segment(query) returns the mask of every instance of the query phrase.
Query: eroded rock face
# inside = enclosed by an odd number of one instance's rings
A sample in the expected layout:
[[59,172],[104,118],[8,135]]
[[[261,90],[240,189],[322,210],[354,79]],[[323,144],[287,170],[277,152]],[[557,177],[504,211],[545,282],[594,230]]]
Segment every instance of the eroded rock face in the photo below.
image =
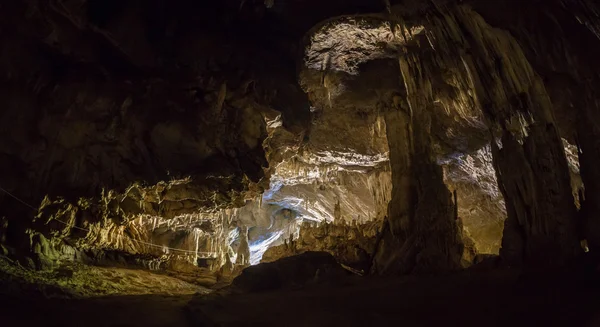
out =
[[[161,226],[148,227],[147,219],[173,220],[194,215],[183,238],[195,238],[191,234],[210,231],[222,222],[198,215],[222,209],[243,206],[245,198],[258,196],[268,183],[266,155],[262,143],[268,137],[265,117],[279,111],[285,127],[298,133],[308,121],[308,104],[294,77],[292,66],[285,66],[286,60],[257,44],[243,44],[243,38],[227,38],[229,26],[208,29],[204,26],[191,27],[192,22],[206,18],[213,22],[223,18],[183,3],[164,9],[148,3],[101,4],[97,1],[85,1],[48,3],[32,1],[5,6],[6,24],[21,27],[1,32],[3,40],[14,45],[2,54],[1,64],[4,68],[2,97],[7,105],[2,118],[4,141],[0,146],[3,188],[33,207],[42,203],[34,226],[30,209],[3,194],[4,241],[17,250],[34,249],[42,236],[58,247],[62,241],[74,242],[79,250],[111,248],[133,253],[161,253],[160,246],[177,247],[191,252],[194,247],[173,240],[156,238]],[[151,249],[140,242],[156,243],[160,249]],[[200,246],[200,251],[210,251],[209,246]],[[171,238],[184,231],[171,232]],[[32,240],[24,233],[29,228]]]
[[[574,202],[572,197],[567,162],[554,115],[554,110],[540,76],[535,72],[517,41],[504,31],[491,28],[475,13],[464,7],[451,7],[451,11],[430,17],[432,47],[440,53],[437,66],[463,67],[468,74],[462,78],[472,85],[472,100],[482,108],[486,123],[492,131],[498,130],[497,135],[501,136],[501,145],[495,139],[492,143],[492,151],[499,184],[507,205],[508,218],[504,229],[503,256],[514,264],[527,261],[533,264],[562,264],[575,257],[579,251]],[[460,44],[468,45],[470,52],[460,52]],[[451,65],[447,60],[453,58],[462,60]]]
[[297,287],[311,283],[317,283],[325,281],[331,281],[350,274],[342,268],[330,254],[323,252],[307,252],[302,254],[285,258],[275,262],[269,263],[262,263],[244,270],[232,283],[232,291],[255,292],[271,291],[279,289]]
[[471,154],[460,154],[443,162],[444,168],[444,179],[450,190],[456,193],[458,216],[464,227],[464,235],[472,240],[478,253],[485,254],[498,254],[501,244],[502,234],[506,212],[504,199],[498,188],[495,172],[492,161],[491,147],[487,146]]
[[268,260],[310,250],[328,251],[345,264],[380,273],[437,272],[465,267],[478,253],[499,254],[510,264],[561,265],[580,255],[579,241],[587,237],[592,251],[600,241],[596,206],[600,182],[595,166],[599,158],[596,90],[600,70],[594,63],[598,31],[597,7],[588,1],[551,1],[545,12],[528,0],[514,7],[485,1],[425,3],[414,1],[372,3],[365,0],[316,4],[313,0],[285,1],[225,1],[211,5],[207,3],[109,2],[81,0],[52,2],[32,1],[3,5],[1,41],[14,45],[0,54],[3,109],[0,151],[1,187],[12,194],[1,196],[0,235],[3,253],[33,259],[32,267],[55,267],[66,261],[102,262],[114,256],[118,262],[126,256],[144,267],[192,271],[190,264],[230,274],[259,261],[266,250]]
[[381,221],[375,221],[367,223],[355,223],[351,225],[321,223],[323,224],[309,223],[305,223],[301,225],[298,237],[286,240],[285,244],[269,248],[263,257],[262,262],[272,262],[281,258],[309,251],[322,251],[330,253],[340,263],[355,269],[364,273],[368,272],[371,266],[372,257],[376,248],[376,243],[377,237],[381,231]]
[[[396,255],[409,260],[399,266],[415,265],[411,257],[423,250],[422,259],[440,250],[442,257],[454,257],[445,268],[456,266],[456,248],[449,250],[456,242],[448,235],[456,235],[451,219],[467,212],[458,205],[458,192],[460,176],[474,172],[470,165],[446,165],[446,183],[456,191],[453,205],[444,186],[438,187],[441,176],[433,160],[449,163],[451,158],[474,155],[491,141],[491,146],[480,177],[482,184],[468,191],[476,193],[493,218],[489,223],[498,225],[504,218],[500,193],[506,202],[507,216],[504,232],[503,256],[508,262],[536,265],[559,265],[567,262],[580,253],[576,213],[569,167],[555,114],[560,111],[553,107],[544,82],[535,70],[540,61],[527,58],[539,52],[529,44],[522,48],[518,40],[505,31],[494,28],[468,6],[447,3],[429,11],[424,7],[405,5],[389,8],[389,33],[374,33],[362,36],[361,42],[335,42],[323,36],[353,35],[358,21],[330,21],[315,30],[308,51],[307,62],[311,70],[321,71],[320,84],[314,72],[305,73],[304,79],[312,101],[320,102],[323,107],[335,108],[353,79],[360,64],[376,58],[385,58],[390,53],[374,46],[377,42],[390,44],[390,49],[402,50],[398,55],[404,88],[387,94],[381,88],[378,97],[386,113],[386,126],[392,171],[393,191],[390,205],[389,238],[384,244],[396,242],[397,251],[393,250],[381,256],[382,261]],[[419,197],[436,188],[429,206],[420,210]],[[562,6],[576,8],[582,12],[593,12],[593,5],[573,2]],[[418,239],[419,235],[439,242],[430,249],[424,241],[406,241],[411,237]],[[364,18],[365,30],[377,30],[376,18]],[[497,238],[488,236],[492,243],[484,245],[485,251],[497,252]],[[497,183],[490,172],[497,173],[498,189],[484,186]],[[566,135],[572,126],[567,122],[561,127]],[[441,224],[426,223],[430,214]],[[400,19],[408,14],[415,20],[407,21]],[[576,46],[570,45],[563,51],[576,50]],[[593,32],[594,23],[584,23]],[[396,30],[402,42],[395,42]],[[567,17],[560,17],[566,24],[570,24]],[[415,13],[421,13],[426,19],[420,19]],[[496,226],[494,235],[503,230]],[[566,55],[560,52],[556,58]]]

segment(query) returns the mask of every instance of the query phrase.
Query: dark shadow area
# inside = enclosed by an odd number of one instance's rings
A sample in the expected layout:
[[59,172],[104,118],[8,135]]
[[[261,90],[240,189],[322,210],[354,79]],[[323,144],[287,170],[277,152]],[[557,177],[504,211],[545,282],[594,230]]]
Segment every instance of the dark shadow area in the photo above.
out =
[[190,300],[191,296],[143,295],[139,296],[119,296],[72,300],[32,298],[27,299],[6,297],[0,297],[0,314],[3,326],[45,326],[49,327],[78,326],[98,326],[188,326],[183,309],[186,303]]
[[9,326],[261,326],[528,326],[600,326],[600,99],[596,90],[600,89],[600,1],[592,0],[282,0],[15,0],[0,4],[0,83],[0,327]]
[[494,271],[467,271],[440,277],[417,277],[352,279],[340,281],[334,285],[321,285],[304,289],[261,293],[231,295],[224,297],[195,298],[190,304],[190,316],[195,324],[202,326],[438,326],[597,326],[600,322],[598,313],[599,303],[595,295],[599,289],[597,276],[593,277],[570,273],[541,273],[524,277],[519,271],[507,269]]
[[[343,276],[338,273],[336,279],[323,277],[331,274],[318,268],[312,279],[298,278],[300,272],[282,269],[267,264],[254,267],[253,274],[244,274],[244,287],[234,286],[208,295],[158,295],[112,296],[77,299],[51,299],[36,295],[0,296],[0,314],[3,326],[196,326],[416,326],[574,326],[591,327],[600,325],[600,301],[597,296],[600,285],[600,279],[597,271],[579,264],[562,271],[526,272],[516,269],[471,269],[439,276],[373,277]],[[279,274],[289,275],[298,284],[250,290],[249,284],[265,282],[264,278],[273,275],[273,269],[277,269]]]
[[441,277],[365,278],[350,278],[327,284],[321,284],[300,289],[234,295],[182,296],[153,295],[104,297],[74,300],[4,297],[0,298],[0,313],[3,326],[237,326],[431,326],[435,325],[466,326],[599,326],[598,278],[594,275],[592,285],[590,277],[570,273],[541,274],[525,278],[517,270],[499,270],[491,272],[467,271]]

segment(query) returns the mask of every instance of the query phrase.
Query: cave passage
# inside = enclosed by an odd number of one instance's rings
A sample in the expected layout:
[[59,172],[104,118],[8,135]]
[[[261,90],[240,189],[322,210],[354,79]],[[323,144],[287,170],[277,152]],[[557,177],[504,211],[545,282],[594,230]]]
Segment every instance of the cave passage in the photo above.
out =
[[112,1],[84,0],[31,0],[0,4],[0,101],[0,314],[8,325],[105,326],[360,326],[383,325],[428,326],[438,324],[473,326],[600,326],[597,293],[600,281],[600,103],[596,90],[600,84],[600,8],[593,0],[501,1],[334,0]]

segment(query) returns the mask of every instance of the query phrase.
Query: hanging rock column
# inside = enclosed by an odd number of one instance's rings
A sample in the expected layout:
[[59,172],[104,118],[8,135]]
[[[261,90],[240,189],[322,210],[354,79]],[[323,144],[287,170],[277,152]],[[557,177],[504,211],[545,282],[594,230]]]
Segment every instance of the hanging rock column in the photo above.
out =
[[[600,51],[592,45],[600,42],[600,6],[594,1],[565,0],[560,3],[562,7],[552,11],[550,23],[556,25],[555,29],[563,32],[562,39],[562,47],[550,57],[555,61],[568,65],[567,71],[574,76],[575,81],[582,82],[564,89],[564,93],[574,105],[572,109],[576,110],[576,138],[579,150],[580,171],[584,187],[580,216],[580,238],[586,238],[591,254],[600,262],[600,171],[597,166],[600,161],[600,97],[596,94],[600,85],[600,69],[595,65],[588,64],[596,60]],[[577,38],[570,37],[577,34]]]
[[[600,258],[600,169],[597,168],[600,161],[600,114],[597,113],[600,109],[600,99],[594,99],[594,97],[588,96],[586,101],[583,102],[579,109],[577,128],[577,137],[579,152],[580,171],[584,187],[583,199],[580,213],[581,227],[583,231],[581,236],[587,240],[588,246],[591,252],[597,259]],[[589,89],[588,94],[594,94]]]
[[500,255],[510,263],[518,264],[525,263],[532,266],[561,265],[573,258],[581,251],[576,230],[576,210],[571,192],[568,166],[562,142],[556,126],[552,105],[541,79],[532,68],[518,43],[508,32],[490,27],[477,13],[464,6],[456,6],[429,17],[430,27],[430,40],[436,50],[441,52],[449,65],[455,57],[461,60],[453,64],[465,67],[474,99],[481,107],[494,138],[500,135],[501,143],[492,142],[494,159],[500,188],[505,198],[508,216]]
[[412,144],[411,176],[413,180],[414,189],[412,190],[414,211],[410,218],[407,231],[408,237],[401,251],[405,254],[403,260],[410,262],[406,267],[414,266],[414,272],[430,272],[451,270],[459,268],[463,247],[462,240],[457,229],[455,209],[451,194],[444,183],[442,169],[436,162],[432,148],[431,131],[431,115],[433,111],[430,107],[433,103],[432,89],[428,76],[432,73],[427,71],[418,54],[402,56],[399,62],[407,93],[408,104],[413,118],[411,126]]
[[385,114],[385,119],[389,149],[392,185],[391,198],[388,204],[387,214],[377,242],[371,269],[374,274],[382,274],[399,271],[402,264],[402,259],[399,251],[406,239],[411,217],[414,213],[413,198],[413,191],[414,187],[410,168],[412,155],[411,135],[412,131],[412,123],[408,106],[400,106],[401,99],[398,95],[395,102],[399,105]]
[[375,268],[378,273],[422,273],[448,271],[459,268],[463,247],[456,223],[455,208],[451,195],[443,181],[443,172],[434,159],[430,134],[431,121],[429,105],[433,103],[431,92],[431,84],[426,76],[427,72],[418,55],[407,54],[399,59],[401,72],[405,82],[408,105],[387,115],[386,120],[393,182],[392,197],[388,209],[388,221],[376,259]]

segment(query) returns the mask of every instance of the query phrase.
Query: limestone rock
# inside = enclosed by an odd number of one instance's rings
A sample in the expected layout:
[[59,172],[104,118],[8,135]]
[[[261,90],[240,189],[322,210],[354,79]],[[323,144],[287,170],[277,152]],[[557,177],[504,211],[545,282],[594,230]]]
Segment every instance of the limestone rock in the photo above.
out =
[[232,291],[243,292],[260,292],[301,286],[310,283],[317,283],[325,281],[332,281],[349,273],[341,267],[331,255],[323,252],[307,252],[299,255],[288,257],[269,263],[262,263],[258,265],[247,268],[237,277],[233,280],[232,287]]

